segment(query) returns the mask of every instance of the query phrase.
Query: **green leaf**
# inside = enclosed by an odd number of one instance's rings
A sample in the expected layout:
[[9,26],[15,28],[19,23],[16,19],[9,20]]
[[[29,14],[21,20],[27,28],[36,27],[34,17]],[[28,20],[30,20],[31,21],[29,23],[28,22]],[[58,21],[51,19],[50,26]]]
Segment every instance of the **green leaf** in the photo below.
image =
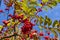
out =
[[58,21],[56,19],[53,24],[53,28],[54,27],[58,25]]
[[48,17],[46,16],[45,15],[44,25],[47,25],[48,21]]
[[58,36],[58,35],[54,28],[50,28],[49,30],[56,36]]
[[57,4],[56,0],[55,2],[54,0],[52,3],[51,1],[51,5],[56,6]]
[[0,32],[1,30],[3,27],[4,26],[0,25]]
[[52,23],[52,20],[50,18],[46,19],[48,20],[48,25],[49,27]]
[[41,24],[42,24],[44,20],[44,19],[41,15],[39,19],[40,23]]
[[60,35],[60,29],[57,28],[56,30]]

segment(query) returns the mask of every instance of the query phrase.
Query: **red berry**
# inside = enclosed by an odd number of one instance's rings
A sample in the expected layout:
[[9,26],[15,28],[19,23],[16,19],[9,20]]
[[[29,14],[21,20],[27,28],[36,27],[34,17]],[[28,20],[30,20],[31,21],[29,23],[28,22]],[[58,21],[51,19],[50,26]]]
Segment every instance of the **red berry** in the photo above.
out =
[[9,8],[4,9],[7,10],[9,10]]
[[27,19],[26,19],[23,21],[24,25],[22,28],[22,32],[26,34],[27,33],[32,30],[33,24]]
[[48,35],[50,35],[50,32],[47,32]]
[[3,31],[0,31],[0,35],[2,32]]
[[31,34],[29,36],[31,40],[33,37],[33,35]]
[[24,15],[21,15],[17,18],[22,19],[23,19]]
[[46,36],[43,38],[48,39],[49,39],[49,36]]
[[14,16],[15,19],[18,19],[19,16],[16,14]]
[[29,19],[26,19],[22,21],[24,22],[24,23],[29,21]]
[[14,26],[10,26],[13,28],[14,28]]
[[30,35],[31,40],[32,39],[34,34],[35,36],[37,33],[37,31],[36,30],[32,30],[31,34]]
[[25,40],[23,37],[21,40]]
[[38,8],[37,12],[42,12],[42,9],[40,8]]
[[6,26],[9,22],[5,20],[4,21],[3,19],[3,22]]
[[8,16],[12,17],[14,15],[10,14]]
[[0,12],[3,12],[3,10],[0,10]]
[[13,19],[16,19],[14,18],[16,17],[11,14],[7,15],[9,16]]
[[44,36],[44,33],[42,32],[39,33],[40,36]]

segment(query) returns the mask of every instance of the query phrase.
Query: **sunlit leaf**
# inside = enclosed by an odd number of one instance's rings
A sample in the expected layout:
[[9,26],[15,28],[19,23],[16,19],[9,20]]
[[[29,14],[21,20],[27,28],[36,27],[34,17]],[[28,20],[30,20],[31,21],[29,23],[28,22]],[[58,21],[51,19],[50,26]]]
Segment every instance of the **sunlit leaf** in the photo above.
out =
[[55,35],[53,36],[58,36],[58,35],[54,28],[50,28],[49,30]]
[[56,19],[53,24],[53,28],[54,27],[58,25],[58,21]]
[[49,1],[50,0],[42,0],[43,3],[45,3]]
[[58,28],[56,30],[60,35],[60,29]]
[[4,26],[0,25],[0,32],[1,30],[3,27]]
[[44,21],[44,19],[41,15],[40,17],[39,21],[40,19],[40,23],[41,25]]

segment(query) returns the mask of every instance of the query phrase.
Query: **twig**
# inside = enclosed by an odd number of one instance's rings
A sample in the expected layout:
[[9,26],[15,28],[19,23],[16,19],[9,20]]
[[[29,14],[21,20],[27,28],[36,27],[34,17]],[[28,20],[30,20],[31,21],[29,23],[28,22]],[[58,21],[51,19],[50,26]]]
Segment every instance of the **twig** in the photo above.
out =
[[18,34],[14,34],[12,35],[6,36],[1,38],[0,40],[7,38],[9,38],[15,36],[20,36]]

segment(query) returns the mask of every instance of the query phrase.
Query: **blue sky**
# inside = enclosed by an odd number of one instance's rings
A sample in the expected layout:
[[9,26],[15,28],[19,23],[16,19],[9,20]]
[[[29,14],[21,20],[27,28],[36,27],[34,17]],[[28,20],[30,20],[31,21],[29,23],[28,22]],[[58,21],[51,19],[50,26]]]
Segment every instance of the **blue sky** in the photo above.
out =
[[55,20],[59,20],[60,18],[60,4],[56,4],[58,5],[52,9],[48,9],[48,11],[43,10],[43,11],[39,13],[39,15],[44,17],[46,15],[54,21]]
[[[43,16],[43,18],[46,14],[50,19],[51,17],[52,21],[56,20],[60,20],[60,4],[58,2],[57,6],[52,9],[48,9],[48,11],[42,10],[44,11],[37,13],[40,15],[38,16]],[[5,10],[6,7],[4,3],[3,4],[3,0],[2,1],[2,5],[1,3],[0,10],[1,8],[4,12],[5,13],[0,13],[0,24],[2,24],[2,20],[6,20],[7,18],[8,11]],[[13,14],[13,10],[15,9],[10,8],[9,13]],[[39,31],[38,27],[37,29],[37,24],[34,29],[38,30]],[[54,37],[52,35],[54,34],[51,34],[51,37]],[[4,16],[4,14],[5,14],[5,15]]]
[[[48,11],[43,10],[43,11],[38,13],[39,16],[43,16],[44,17],[46,15],[50,18],[53,20],[51,21],[58,20],[60,19],[60,4],[56,4],[58,5],[52,9],[48,9]],[[7,19],[7,15],[8,11],[5,10],[6,7],[3,1],[3,0],[2,1],[2,5],[1,3],[0,10],[1,8],[4,12],[4,13],[0,13],[0,21],[2,24],[2,20]],[[13,10],[15,9],[10,8],[9,13],[13,14]],[[4,15],[5,14],[5,17]]]
[[[6,9],[5,11],[6,6],[3,1],[3,0],[2,1],[0,8],[1,11],[1,8],[4,12],[5,13],[0,13],[0,24],[2,24],[2,20],[7,20],[7,16],[8,12]],[[10,14],[14,14],[13,13],[14,8],[12,6],[9,11],[9,15]]]

